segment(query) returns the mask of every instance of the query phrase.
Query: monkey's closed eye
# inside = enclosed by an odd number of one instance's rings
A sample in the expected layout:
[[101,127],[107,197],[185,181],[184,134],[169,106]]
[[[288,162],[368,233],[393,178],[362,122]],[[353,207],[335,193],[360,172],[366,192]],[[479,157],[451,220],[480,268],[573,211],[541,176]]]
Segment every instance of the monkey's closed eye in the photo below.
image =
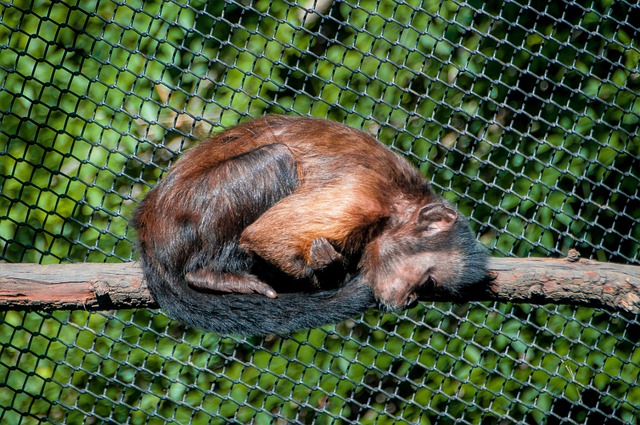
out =
[[435,284],[435,280],[431,274],[432,271],[429,267],[422,275],[417,282],[417,288],[423,289],[427,289],[432,288]]
[[437,282],[435,278],[431,275],[429,275],[425,281],[424,286],[431,288],[433,288],[437,287]]

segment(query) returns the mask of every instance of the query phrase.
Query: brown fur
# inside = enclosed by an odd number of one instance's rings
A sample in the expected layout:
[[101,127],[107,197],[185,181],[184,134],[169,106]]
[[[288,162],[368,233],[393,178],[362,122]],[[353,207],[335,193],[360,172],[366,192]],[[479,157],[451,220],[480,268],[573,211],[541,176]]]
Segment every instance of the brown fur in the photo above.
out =
[[464,218],[433,192],[414,167],[367,134],[339,124],[317,119],[270,116],[256,119],[226,130],[187,152],[158,186],[151,191],[137,212],[134,223],[138,231],[141,256],[148,275],[156,278],[161,274],[176,297],[185,290],[249,293],[258,293],[274,299],[273,283],[254,273],[257,261],[264,263],[293,278],[292,286],[311,281],[323,287],[327,284],[317,277],[329,266],[353,270],[384,306],[402,308],[415,299],[419,289],[429,282],[434,289],[456,291],[486,275],[484,251],[477,244]]

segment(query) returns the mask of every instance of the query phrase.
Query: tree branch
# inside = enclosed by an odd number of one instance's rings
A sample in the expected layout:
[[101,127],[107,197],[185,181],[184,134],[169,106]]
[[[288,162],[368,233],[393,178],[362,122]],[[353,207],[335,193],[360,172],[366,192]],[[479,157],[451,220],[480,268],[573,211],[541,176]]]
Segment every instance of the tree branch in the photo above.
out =
[[70,309],[98,310],[109,309],[121,309],[141,307],[146,308],[157,307],[150,294],[143,279],[141,270],[137,263],[84,263],[49,265],[42,265],[27,263],[18,263],[12,264],[0,263],[0,310],[45,310]]
[[[463,301],[494,301],[539,304],[568,304],[602,308],[607,310],[640,313],[640,267],[587,260],[530,258],[526,259],[504,258],[494,258],[489,262],[493,280],[481,290],[475,290],[463,296]],[[100,263],[67,264],[61,265],[13,264],[2,263],[0,267],[0,310],[40,310],[77,309],[94,310],[157,307],[146,287],[137,263],[106,264]],[[462,301],[435,296],[424,301]]]
[[491,273],[495,278],[489,285],[484,295],[473,298],[477,300],[492,300],[506,302],[537,304],[564,304],[594,307],[614,311],[640,313],[640,266],[625,265],[587,260],[553,259],[531,258],[525,259],[503,258],[490,261]]

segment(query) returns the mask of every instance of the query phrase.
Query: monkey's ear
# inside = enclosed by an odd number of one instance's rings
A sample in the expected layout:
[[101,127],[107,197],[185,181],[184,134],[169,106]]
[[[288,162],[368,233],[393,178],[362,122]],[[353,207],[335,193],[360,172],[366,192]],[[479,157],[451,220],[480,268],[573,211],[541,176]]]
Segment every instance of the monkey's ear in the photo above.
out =
[[422,208],[419,214],[419,226],[423,236],[431,236],[450,229],[456,221],[458,214],[456,210],[449,206],[443,203],[437,203],[428,205]]

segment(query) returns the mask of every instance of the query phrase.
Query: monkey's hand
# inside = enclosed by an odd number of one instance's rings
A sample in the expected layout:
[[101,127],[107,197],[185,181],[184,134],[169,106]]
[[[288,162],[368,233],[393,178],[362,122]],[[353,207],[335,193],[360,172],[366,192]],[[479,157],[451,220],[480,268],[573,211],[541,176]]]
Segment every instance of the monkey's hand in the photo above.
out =
[[325,268],[330,264],[343,261],[343,256],[338,252],[335,249],[326,238],[322,237],[313,240],[309,251],[309,265],[315,270],[321,270]]

